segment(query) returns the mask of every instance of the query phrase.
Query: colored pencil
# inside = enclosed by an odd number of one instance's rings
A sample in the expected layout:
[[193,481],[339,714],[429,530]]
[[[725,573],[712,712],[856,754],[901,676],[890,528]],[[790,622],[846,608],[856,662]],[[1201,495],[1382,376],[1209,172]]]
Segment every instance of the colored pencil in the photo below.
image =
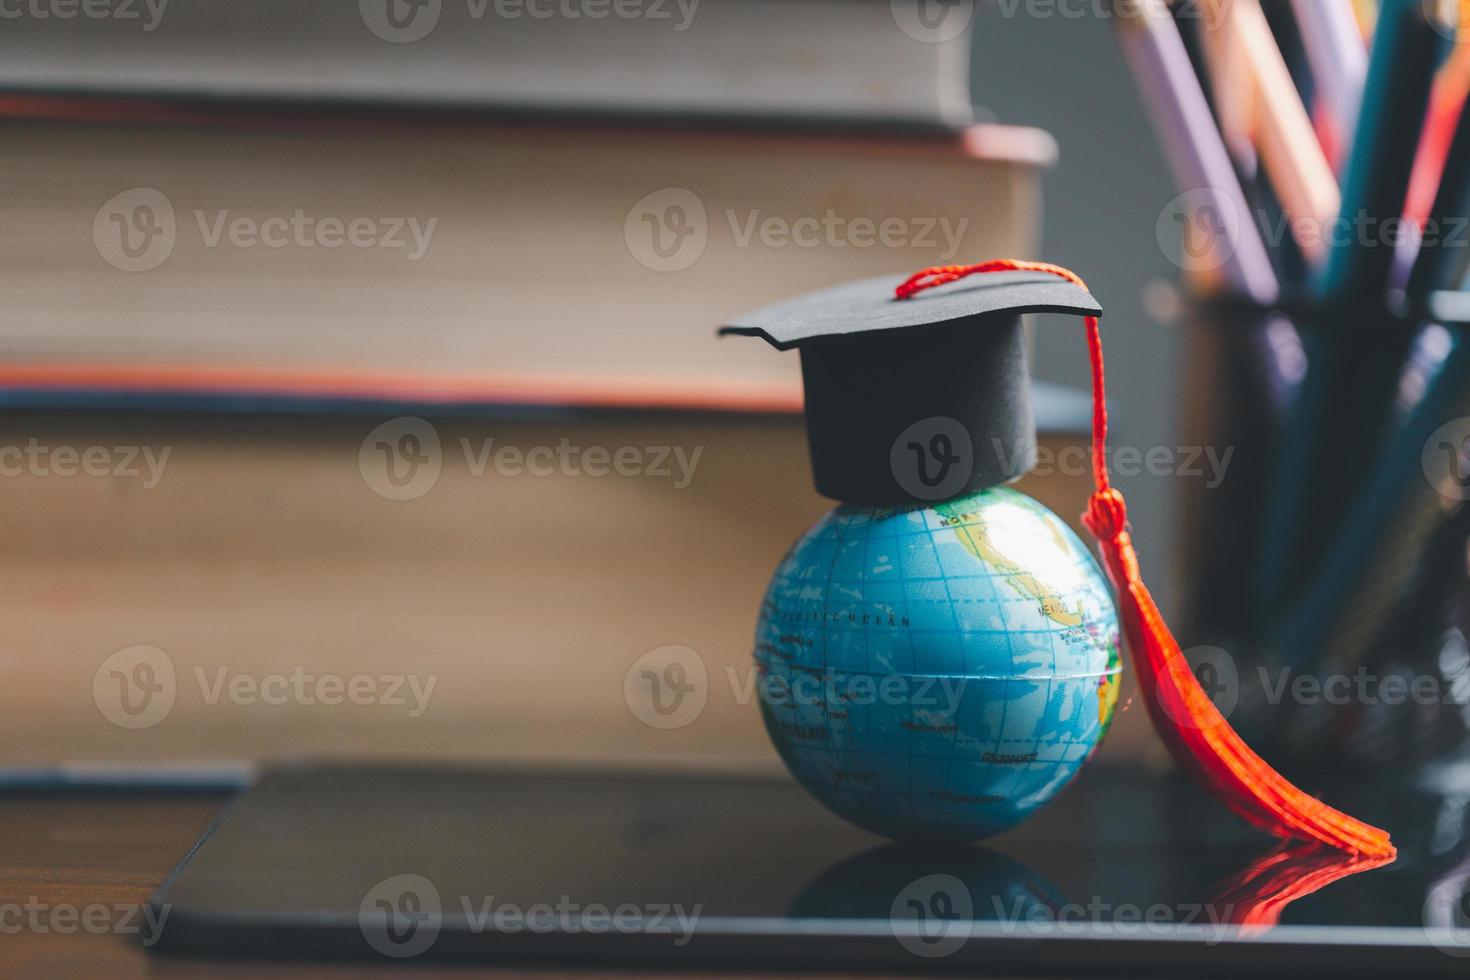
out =
[[1258,0],[1205,0],[1207,12],[1218,21],[1217,38],[1204,44],[1213,68],[1245,88],[1245,105],[1229,102],[1227,127],[1247,126],[1298,245],[1310,261],[1318,265],[1327,258],[1327,244],[1321,231],[1337,217],[1341,203],[1337,181]]
[[[1394,285],[1418,296],[1435,289],[1458,287],[1464,276],[1446,271],[1452,263],[1451,249],[1463,253],[1470,252],[1464,229],[1456,227],[1470,205],[1460,194],[1466,167],[1470,167],[1470,160],[1457,141],[1468,138],[1464,119],[1470,85],[1470,43],[1457,45],[1435,84],[1426,125],[1419,144],[1405,208],[1405,221],[1424,230],[1426,239],[1423,250],[1411,239],[1401,245],[1396,256]],[[1408,270],[1414,269],[1412,280]]]
[[[1389,610],[1398,584],[1436,530],[1452,513],[1420,472],[1425,444],[1444,423],[1470,412],[1470,343],[1461,326],[1449,351],[1420,382],[1427,387],[1410,405],[1408,418],[1367,479],[1316,579],[1285,627],[1279,646],[1304,651],[1315,644],[1351,661],[1360,660]],[[1408,282],[1412,309],[1425,309],[1431,292],[1465,288],[1470,246],[1460,240],[1430,239],[1420,251]],[[1464,216],[1470,206],[1470,103],[1465,103],[1448,152],[1444,172],[1430,216],[1431,226],[1448,227],[1451,216]],[[1442,303],[1429,313],[1461,315],[1470,310],[1451,310]]]
[[1217,235],[1210,245],[1214,253],[1196,265],[1214,270],[1217,289],[1226,289],[1262,304],[1274,303],[1279,295],[1279,283],[1222,139],[1215,127],[1207,99],[1194,71],[1176,25],[1161,5],[1131,0],[1118,0],[1123,14],[1116,18],[1120,43],[1144,100],[1179,190],[1194,194],[1191,217],[1197,217],[1212,209],[1216,220],[1222,220],[1229,235]]
[[1420,0],[1388,0],[1380,11],[1360,117],[1347,170],[1342,209],[1319,289],[1327,313],[1307,336],[1308,371],[1285,432],[1267,508],[1266,537],[1256,592],[1256,601],[1268,614],[1281,611],[1316,571],[1382,441],[1413,333],[1394,325],[1387,312],[1387,290],[1395,251],[1382,222],[1401,215],[1436,67],[1446,41],[1441,25],[1430,24]]
[[1462,287],[1470,260],[1470,243],[1464,223],[1470,215],[1470,101],[1462,95],[1449,144],[1436,169],[1442,174],[1432,205],[1425,219],[1425,239],[1416,256],[1405,288],[1415,302],[1432,291]]
[[1366,44],[1350,5],[1342,0],[1292,0],[1293,9],[1300,25],[1300,32],[1315,83],[1315,91],[1320,108],[1318,129],[1320,139],[1339,173],[1355,128],[1362,97],[1368,62]]
[[1470,413],[1470,341],[1457,339],[1429,390],[1366,480],[1343,524],[1344,533],[1335,539],[1321,569],[1269,644],[1286,662],[1298,665],[1327,657],[1347,666],[1363,662],[1371,644],[1380,639],[1383,626],[1426,545],[1454,512],[1423,470],[1424,447],[1442,424]]

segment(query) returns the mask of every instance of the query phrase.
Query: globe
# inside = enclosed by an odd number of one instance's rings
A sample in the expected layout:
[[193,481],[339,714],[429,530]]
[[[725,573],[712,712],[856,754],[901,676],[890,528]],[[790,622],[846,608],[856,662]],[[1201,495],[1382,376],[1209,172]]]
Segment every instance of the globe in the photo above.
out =
[[1054,798],[1087,762],[1109,728],[1121,680],[1119,630],[1109,587],[1091,554],[1066,524],[1040,503],[1009,487],[996,487],[929,507],[875,509],[843,505],[828,513],[790,549],[776,572],[765,597],[756,635],[759,701],[765,725],[780,756],[797,780],[833,812],[864,829],[898,840],[969,841],[993,835],[1018,824]]

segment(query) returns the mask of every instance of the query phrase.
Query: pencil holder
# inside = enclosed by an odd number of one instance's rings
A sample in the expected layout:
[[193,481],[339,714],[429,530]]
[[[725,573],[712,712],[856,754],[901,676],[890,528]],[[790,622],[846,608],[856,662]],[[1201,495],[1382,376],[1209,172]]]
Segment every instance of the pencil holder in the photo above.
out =
[[[1415,767],[1470,754],[1470,651],[1470,575],[1465,571],[1470,538],[1470,459],[1470,345],[1446,308],[1358,313],[1360,328],[1346,327],[1343,312],[1297,305],[1266,308],[1238,302],[1211,300],[1190,304],[1182,442],[1229,453],[1230,464],[1217,487],[1182,482],[1180,567],[1184,569],[1185,636],[1198,676],[1239,731],[1287,774],[1325,775],[1392,766]],[[1342,465],[1344,502],[1333,532],[1314,538],[1314,563],[1283,581],[1272,497],[1301,476],[1303,460],[1292,457],[1292,428],[1304,422],[1297,389],[1318,342],[1346,330],[1394,331],[1415,338],[1383,432],[1334,433],[1335,440],[1354,442],[1358,456]],[[1347,428],[1358,423],[1340,412],[1331,418]]]
[[1196,480],[1178,481],[1178,566],[1186,571],[1180,631],[1197,643],[1229,648],[1250,642],[1264,628],[1242,572],[1258,566],[1265,528],[1262,502],[1292,389],[1299,377],[1302,361],[1300,340],[1292,321],[1281,312],[1240,301],[1193,300],[1185,307],[1185,362],[1181,378],[1180,445],[1214,452],[1217,459],[1228,459],[1215,486]]

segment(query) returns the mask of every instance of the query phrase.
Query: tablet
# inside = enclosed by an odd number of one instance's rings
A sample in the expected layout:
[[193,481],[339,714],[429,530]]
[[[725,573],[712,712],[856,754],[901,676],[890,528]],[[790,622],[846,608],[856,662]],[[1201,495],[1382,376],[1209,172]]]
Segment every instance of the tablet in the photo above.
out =
[[900,847],[843,823],[788,779],[679,774],[545,772],[332,765],[271,768],[235,799],[151,901],[162,929],[151,945],[160,954],[360,957],[405,962],[439,960],[693,969],[712,967],[1086,975],[1463,975],[1470,970],[1470,864],[1452,830],[1463,831],[1465,810],[1421,794],[1378,794],[1353,810],[1393,829],[1402,853],[1396,863],[1374,866],[1309,847],[1282,845],[1236,821],[1187,782],[1123,769],[1090,768],[1051,806],[1023,826],[982,846]]

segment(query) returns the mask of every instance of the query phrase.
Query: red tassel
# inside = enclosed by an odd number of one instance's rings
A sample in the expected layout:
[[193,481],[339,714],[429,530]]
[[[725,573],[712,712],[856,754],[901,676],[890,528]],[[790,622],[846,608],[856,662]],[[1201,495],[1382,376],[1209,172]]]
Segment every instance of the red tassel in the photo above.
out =
[[1238,935],[1252,936],[1279,924],[1282,913],[1292,903],[1344,878],[1383,866],[1390,861],[1389,857],[1369,857],[1336,853],[1312,843],[1283,842],[1217,887],[1207,906],[1217,911],[1226,923],[1243,927]]
[[[1369,858],[1392,858],[1396,853],[1387,833],[1331,808],[1290,783],[1248,747],[1218,711],[1200,685],[1143,582],[1129,532],[1124,497],[1111,486],[1106,464],[1107,419],[1102,351],[1098,318],[1085,318],[1092,373],[1093,411],[1092,456],[1096,490],[1082,519],[1099,543],[1103,564],[1118,596],[1119,613],[1143,695],[1157,731],[1182,768],[1195,774],[1223,804],[1256,827],[1279,837],[1312,841]],[[1085,283],[1071,270],[1045,263],[997,259],[980,264],[931,267],[913,275],[895,290],[898,299],[972,275],[997,271],[1037,271],[1059,276],[1085,288]]]

